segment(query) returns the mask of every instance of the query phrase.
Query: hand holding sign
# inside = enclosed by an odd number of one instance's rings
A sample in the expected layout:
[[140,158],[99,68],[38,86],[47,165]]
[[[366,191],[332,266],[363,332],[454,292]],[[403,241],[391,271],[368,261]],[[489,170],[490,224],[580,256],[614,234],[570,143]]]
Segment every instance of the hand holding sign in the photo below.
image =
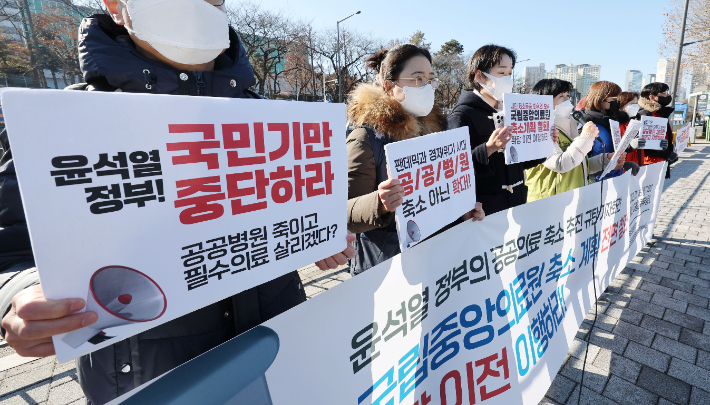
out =
[[378,193],[380,200],[379,208],[380,214],[384,214],[388,212],[393,212],[402,204],[403,192],[404,191],[399,180],[391,178],[378,184]]
[[488,156],[491,156],[495,152],[499,150],[504,149],[508,143],[512,138],[512,134],[509,127],[505,126],[504,127],[498,128],[492,133],[487,143],[486,144]]
[[[385,209],[391,208],[395,213],[400,249],[404,251],[430,236],[468,212],[472,218],[482,219],[482,212],[475,209],[471,212],[471,207],[476,205],[475,185],[468,131],[464,128],[451,130],[388,144],[385,148],[388,169],[391,177],[397,177],[382,183],[379,190],[381,203]],[[496,131],[496,136],[504,137],[504,131]]]
[[608,154],[609,162],[599,178],[602,179],[612,170],[617,170],[623,168],[624,166],[626,154],[625,150],[631,142],[637,135],[642,125],[640,121],[632,120],[627,127],[626,132],[620,144],[613,154]]
[[554,153],[554,140],[550,133],[554,129],[553,96],[506,93],[504,97],[505,120],[510,129],[512,137],[509,143],[505,144],[506,164],[513,164],[548,157]]

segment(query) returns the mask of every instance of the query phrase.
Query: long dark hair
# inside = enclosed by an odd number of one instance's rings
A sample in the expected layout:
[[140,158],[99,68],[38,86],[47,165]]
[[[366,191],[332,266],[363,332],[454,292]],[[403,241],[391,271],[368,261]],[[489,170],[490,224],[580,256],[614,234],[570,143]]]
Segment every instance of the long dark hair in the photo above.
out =
[[431,64],[432,58],[430,53],[427,49],[411,44],[407,43],[394,46],[388,49],[384,48],[379,50],[366,60],[366,66],[377,73],[377,82],[383,85],[386,80],[392,81],[398,78],[408,61],[414,57],[419,56],[424,56]]

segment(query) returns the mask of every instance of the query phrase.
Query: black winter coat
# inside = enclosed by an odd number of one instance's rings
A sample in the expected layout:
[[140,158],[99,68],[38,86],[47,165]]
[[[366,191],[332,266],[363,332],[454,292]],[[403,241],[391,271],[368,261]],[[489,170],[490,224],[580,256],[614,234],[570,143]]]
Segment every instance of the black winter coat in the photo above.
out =
[[[77,360],[79,380],[89,404],[103,404],[164,373],[306,300],[299,275],[296,271],[206,307],[83,357]],[[125,28],[117,25],[106,15],[96,15],[84,19],[79,30],[80,63],[86,84],[80,88],[89,90],[119,91],[162,94],[175,94],[241,98],[249,97],[248,87],[255,83],[252,69],[237,35],[230,29],[231,47],[217,58],[213,72],[197,72],[177,71],[159,62],[148,59],[138,53]],[[31,248],[7,137],[4,133],[0,136],[2,148],[0,163],[0,298],[2,317],[9,311],[11,298],[20,290],[38,282],[32,257]],[[188,80],[180,80],[181,73],[185,73]]]
[[[525,179],[524,170],[534,167],[543,162],[545,159],[506,165],[503,152],[495,152],[489,157],[487,152],[486,143],[495,129],[494,123],[491,118],[497,111],[471,89],[464,89],[457,103],[448,118],[448,125],[449,129],[468,127],[472,152],[472,156],[476,182],[476,199],[482,203],[484,212],[488,215],[526,203],[527,197],[527,187],[524,183]],[[511,193],[505,186],[514,186]]]

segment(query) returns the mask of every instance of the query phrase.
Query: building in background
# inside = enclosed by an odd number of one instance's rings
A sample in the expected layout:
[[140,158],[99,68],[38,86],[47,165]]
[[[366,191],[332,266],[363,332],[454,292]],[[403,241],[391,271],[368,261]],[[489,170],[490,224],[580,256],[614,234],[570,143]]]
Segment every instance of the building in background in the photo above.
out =
[[652,83],[656,81],[656,74],[648,74],[643,78],[642,83],[642,88],[646,86],[648,84]]
[[577,73],[577,67],[572,64],[557,64],[553,70],[548,70],[545,74],[545,78],[550,79],[558,79],[567,81],[571,82],[576,87]]
[[626,79],[624,89],[628,92],[640,92],[642,87],[643,75],[641,71],[637,70],[627,70]]
[[702,86],[708,84],[710,78],[708,72],[708,65],[696,65],[693,69],[691,77],[691,81],[690,92],[691,94],[697,91],[699,86]]
[[599,81],[601,67],[598,65],[586,64],[577,65],[569,64],[559,64],[555,66],[554,70],[550,70],[545,73],[545,78],[551,79],[553,78],[571,82],[581,97],[586,96],[592,84]]
[[541,80],[545,78],[545,64],[540,62],[539,66],[525,67],[523,69],[523,88],[527,90],[526,92],[530,90]]
[[[86,16],[102,13],[102,10],[80,5],[71,0],[30,0],[16,1],[0,0],[0,9],[3,13],[0,17],[0,33],[7,36],[3,40],[18,41],[28,46],[28,41],[32,44],[34,31],[38,29],[35,17],[40,13],[63,16],[75,21],[76,29],[72,29],[72,37],[76,38],[75,33],[82,19]],[[60,68],[54,68],[50,67],[39,72],[41,86],[50,88],[61,89],[72,83],[81,81],[81,78],[73,73],[66,73]],[[22,74],[0,71],[0,87],[34,87],[32,71]],[[32,16],[33,26],[28,23],[28,16]],[[45,51],[40,44],[41,53],[43,56],[47,55]],[[63,37],[54,37],[55,41]]]
[[672,84],[674,72],[675,60],[674,58],[670,58],[666,59],[661,59],[658,61],[655,81],[664,83],[670,86]]
[[592,84],[600,80],[600,71],[601,67],[598,65],[585,64],[577,65],[577,78],[576,87],[582,97],[586,96]]

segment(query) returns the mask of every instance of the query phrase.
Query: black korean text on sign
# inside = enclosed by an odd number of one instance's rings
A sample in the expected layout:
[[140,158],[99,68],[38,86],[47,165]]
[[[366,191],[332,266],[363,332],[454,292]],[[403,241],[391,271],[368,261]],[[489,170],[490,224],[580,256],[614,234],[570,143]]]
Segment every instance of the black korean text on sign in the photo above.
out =
[[[53,167],[58,170],[51,170],[49,175],[53,176],[57,187],[70,186],[81,184],[91,184],[95,181],[100,184],[84,188],[87,203],[90,203],[90,211],[94,214],[102,214],[119,211],[128,205],[133,204],[139,208],[145,207],[149,201],[165,202],[163,179],[150,179],[143,181],[130,181],[131,178],[137,179],[141,178],[162,176],[160,158],[158,149],[150,151],[118,152],[114,154],[108,153],[100,153],[95,164],[91,165],[88,158],[82,155],[71,155],[54,157],[51,162]],[[101,185],[102,181],[108,183],[120,181],[116,183]],[[96,177],[91,177],[92,172]]]

